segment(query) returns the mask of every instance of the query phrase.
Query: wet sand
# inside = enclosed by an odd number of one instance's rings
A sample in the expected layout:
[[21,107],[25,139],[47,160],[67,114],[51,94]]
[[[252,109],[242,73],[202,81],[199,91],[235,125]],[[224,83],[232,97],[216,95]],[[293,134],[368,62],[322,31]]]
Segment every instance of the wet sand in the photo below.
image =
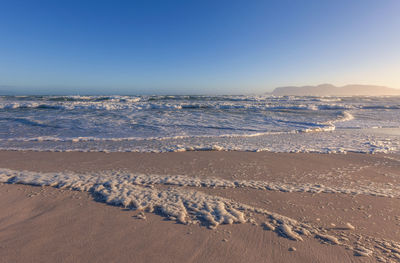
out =
[[[274,231],[269,231],[261,226],[262,220],[252,223],[221,225],[214,229],[199,225],[184,225],[156,213],[145,213],[145,220],[137,217],[140,212],[99,202],[90,193],[46,187],[6,184],[0,184],[0,262],[376,262],[380,259],[389,262],[396,262],[396,250],[385,251],[378,248],[371,256],[361,256],[347,246],[335,245],[315,237],[303,237],[304,241],[293,241]],[[391,184],[398,185],[400,177],[400,155],[334,154],[294,154],[227,152],[193,152],[152,154],[130,153],[82,153],[76,152],[64,153],[9,151],[0,151],[0,167],[15,170],[24,170],[42,172],[72,171],[78,173],[109,170],[123,170],[136,173],[182,175],[205,178],[212,177],[234,180],[253,180],[274,182],[317,183],[338,186],[342,184],[373,182],[377,185]],[[400,241],[400,199],[367,195],[269,191],[246,188],[223,189],[219,188],[199,188],[202,192],[231,199],[255,207],[263,208],[317,227],[324,233],[345,237],[352,247],[375,247],[370,240]],[[355,226],[355,230],[343,229],[348,222]]]

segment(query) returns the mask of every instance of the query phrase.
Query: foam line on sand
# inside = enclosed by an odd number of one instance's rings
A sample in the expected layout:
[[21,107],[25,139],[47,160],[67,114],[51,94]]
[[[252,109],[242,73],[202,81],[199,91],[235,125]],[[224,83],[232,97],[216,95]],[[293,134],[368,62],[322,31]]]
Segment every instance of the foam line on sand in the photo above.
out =
[[[337,187],[329,187],[321,185],[272,183],[260,181],[228,180],[212,178],[204,179],[179,175],[174,176],[164,175],[149,175],[110,171],[81,174],[69,172],[49,173],[43,173],[27,171],[18,171],[7,169],[0,169],[0,182],[54,187],[89,192],[97,199],[109,204],[137,210],[157,213],[183,224],[198,224],[214,228],[221,224],[251,223],[258,226],[262,221],[264,229],[274,231],[281,236],[296,241],[303,241],[308,238],[315,238],[326,244],[343,246],[347,249],[354,251],[355,255],[375,258],[384,262],[388,262],[392,259],[400,258],[400,243],[389,240],[359,235],[355,226],[343,228],[340,233],[309,224],[301,222],[283,215],[218,196],[207,194],[201,191],[202,188],[248,188],[268,191],[326,193],[359,194],[377,195],[388,197],[399,197],[399,191],[393,188],[381,189],[365,186],[359,189],[348,189]],[[361,238],[368,242],[357,243]]]

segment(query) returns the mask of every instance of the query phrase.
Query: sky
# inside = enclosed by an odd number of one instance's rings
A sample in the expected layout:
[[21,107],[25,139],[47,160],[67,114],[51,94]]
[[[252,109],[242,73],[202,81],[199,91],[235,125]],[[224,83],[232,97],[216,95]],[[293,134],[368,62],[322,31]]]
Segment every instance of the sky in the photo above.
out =
[[372,84],[400,88],[400,0],[295,0],[257,1],[159,0],[126,1],[118,0],[74,1],[0,0],[0,92],[35,94],[47,93],[52,94],[244,94],[265,92],[279,86],[331,83],[336,85],[355,84]]

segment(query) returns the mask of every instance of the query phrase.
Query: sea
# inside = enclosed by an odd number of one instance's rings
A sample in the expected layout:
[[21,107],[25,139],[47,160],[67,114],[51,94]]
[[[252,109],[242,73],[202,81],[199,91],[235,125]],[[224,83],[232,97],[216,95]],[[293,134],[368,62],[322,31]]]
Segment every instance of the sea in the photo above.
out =
[[223,151],[315,152],[322,153],[342,153],[351,152],[374,153],[400,153],[400,97],[321,97],[299,96],[244,95],[210,96],[155,96],[0,96],[0,150],[7,150],[131,152]]

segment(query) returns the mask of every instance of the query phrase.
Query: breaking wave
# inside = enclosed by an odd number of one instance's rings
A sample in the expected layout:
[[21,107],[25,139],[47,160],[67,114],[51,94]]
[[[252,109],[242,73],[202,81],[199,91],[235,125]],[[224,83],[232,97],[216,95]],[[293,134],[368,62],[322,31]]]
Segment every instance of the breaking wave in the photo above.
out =
[[[180,144],[185,145],[184,149],[209,149],[223,141],[231,140],[229,149],[242,149],[255,148],[246,146],[247,140],[259,137],[259,150],[265,149],[272,137],[321,132],[331,132],[346,129],[395,128],[400,126],[400,103],[398,99],[382,97],[377,98],[347,97],[342,98],[328,97],[264,96],[0,96],[0,148],[26,147],[22,143],[47,143],[46,149],[51,148],[49,142],[71,144],[70,148],[76,149],[76,144],[85,142],[100,143],[118,143],[125,142],[142,144],[147,142],[155,144],[159,141],[162,148],[163,141],[174,141],[178,150]],[[203,141],[213,141],[204,147]]]

